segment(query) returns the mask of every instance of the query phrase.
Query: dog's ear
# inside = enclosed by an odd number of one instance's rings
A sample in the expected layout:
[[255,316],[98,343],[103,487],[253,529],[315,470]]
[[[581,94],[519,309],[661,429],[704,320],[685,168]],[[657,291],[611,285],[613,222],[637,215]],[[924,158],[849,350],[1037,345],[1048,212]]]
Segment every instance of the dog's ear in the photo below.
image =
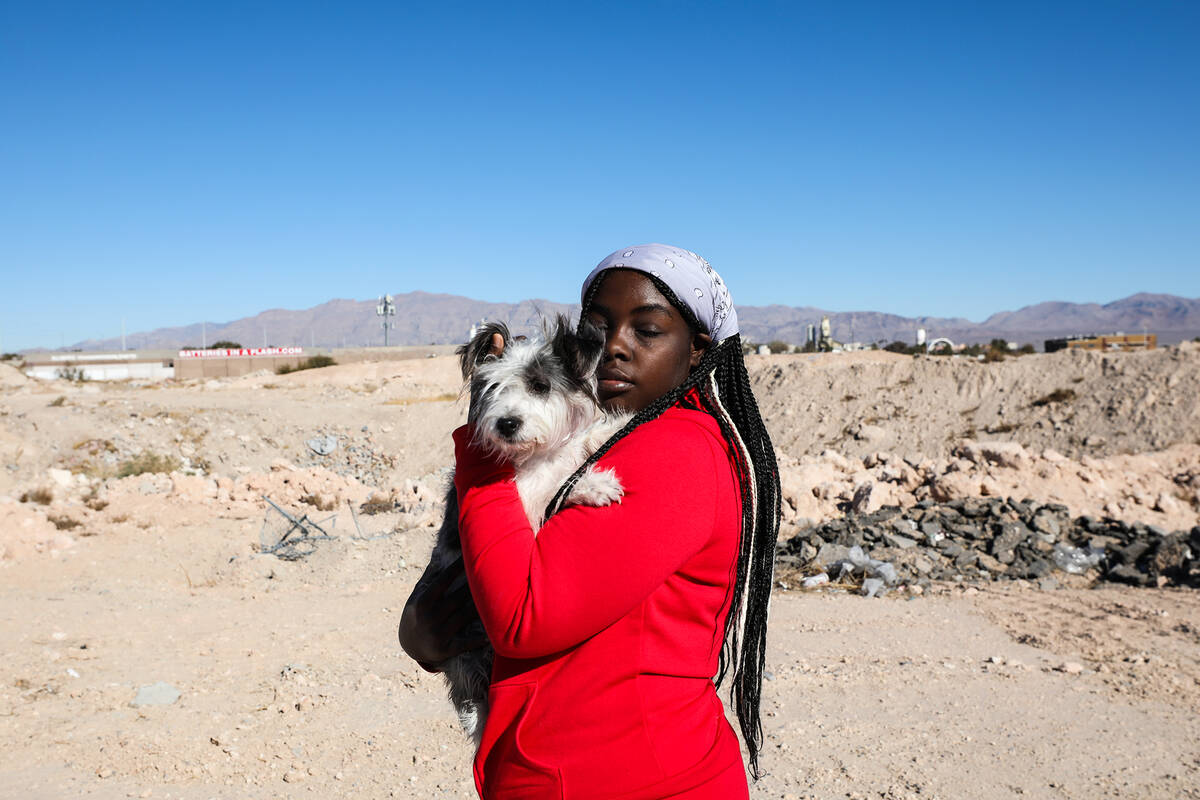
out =
[[581,321],[578,331],[574,331],[568,320],[563,316],[559,315],[556,320],[551,341],[553,351],[562,361],[568,374],[581,385],[590,385],[602,354],[604,339],[602,332],[586,320]]
[[490,322],[483,325],[472,339],[468,343],[457,348],[456,352],[460,357],[461,368],[464,381],[472,374],[476,367],[491,357],[492,339],[495,334],[500,334],[506,347],[511,339],[509,330],[505,324],[498,322]]

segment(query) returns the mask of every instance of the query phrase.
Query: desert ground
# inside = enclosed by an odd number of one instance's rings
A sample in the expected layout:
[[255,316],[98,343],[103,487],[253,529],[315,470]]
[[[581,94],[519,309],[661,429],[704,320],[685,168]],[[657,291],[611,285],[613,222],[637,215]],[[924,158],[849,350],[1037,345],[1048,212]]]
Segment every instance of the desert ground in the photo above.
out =
[[[425,673],[402,654],[394,637],[400,609],[429,554],[451,453],[449,433],[465,416],[456,361],[444,357],[348,364],[282,375],[147,384],[36,382],[0,364],[0,785],[0,798],[474,797],[468,744],[457,729],[439,676]],[[842,581],[810,591],[782,578],[773,600],[764,701],[764,776],[751,787],[753,798],[1200,798],[1200,594],[1186,582],[1162,578],[1150,589],[1104,581],[1096,570],[1029,580],[990,562],[956,579],[911,579],[872,599]],[[751,356],[752,381],[777,448],[785,499],[781,541],[805,526],[838,519],[863,484],[873,487],[861,511],[1009,497],[1065,506],[1072,516],[1122,520],[1163,535],[1200,526],[1200,347],[1186,344],[1144,353],[1059,352],[990,363],[878,353]],[[296,517],[307,514],[327,535],[292,551],[269,552],[289,525],[264,497]]]

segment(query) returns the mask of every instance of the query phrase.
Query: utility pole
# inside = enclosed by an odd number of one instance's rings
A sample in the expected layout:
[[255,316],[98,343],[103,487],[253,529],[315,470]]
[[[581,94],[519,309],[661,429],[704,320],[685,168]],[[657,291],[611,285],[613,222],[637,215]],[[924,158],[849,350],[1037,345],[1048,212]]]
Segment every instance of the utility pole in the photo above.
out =
[[396,311],[392,295],[388,294],[380,297],[376,309],[377,314],[381,319],[381,323],[384,333],[384,346],[389,347],[389,331],[393,324],[389,318],[395,316]]
[[126,351],[126,322],[125,317],[122,317],[121,326],[121,330],[122,352]]
[[202,349],[207,349],[206,328],[206,322],[202,322]]

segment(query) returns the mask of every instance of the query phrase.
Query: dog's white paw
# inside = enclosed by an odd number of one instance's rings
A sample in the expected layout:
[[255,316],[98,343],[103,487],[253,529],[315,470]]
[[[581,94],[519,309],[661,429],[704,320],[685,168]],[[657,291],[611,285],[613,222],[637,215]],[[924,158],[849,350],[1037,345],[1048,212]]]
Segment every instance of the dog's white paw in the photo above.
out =
[[613,469],[596,469],[593,465],[580,478],[571,491],[567,498],[567,503],[597,507],[609,505],[620,500],[624,494],[622,486]]

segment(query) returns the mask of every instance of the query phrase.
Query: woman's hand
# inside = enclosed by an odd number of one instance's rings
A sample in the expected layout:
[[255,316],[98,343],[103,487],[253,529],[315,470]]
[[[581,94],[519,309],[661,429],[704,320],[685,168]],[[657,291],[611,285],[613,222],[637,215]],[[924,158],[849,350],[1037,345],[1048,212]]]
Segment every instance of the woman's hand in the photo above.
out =
[[452,657],[487,644],[488,640],[478,623],[478,614],[472,601],[461,559],[439,572],[428,566],[406,603],[399,626],[398,635],[400,643],[405,652],[428,671],[437,671],[436,666]]

